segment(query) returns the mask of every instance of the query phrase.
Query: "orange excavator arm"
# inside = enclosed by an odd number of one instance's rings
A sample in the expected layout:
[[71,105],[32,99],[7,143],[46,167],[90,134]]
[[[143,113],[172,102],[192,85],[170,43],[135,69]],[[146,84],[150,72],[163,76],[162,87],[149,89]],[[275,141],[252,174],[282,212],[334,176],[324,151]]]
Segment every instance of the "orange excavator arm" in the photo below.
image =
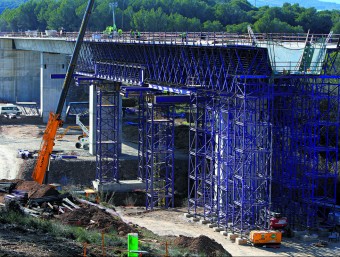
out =
[[43,183],[47,169],[48,169],[49,161],[53,149],[55,138],[58,128],[62,126],[62,121],[63,120],[59,119],[59,115],[57,115],[51,112],[49,115],[49,119],[44,133],[43,138],[35,167],[33,172],[32,177],[35,181],[41,184]]
[[42,184],[45,178],[53,148],[56,135],[58,128],[62,126],[63,122],[61,119],[61,115],[71,83],[76,65],[77,63],[78,57],[83,40],[93,5],[95,0],[89,0],[80,28],[78,36],[68,68],[66,73],[64,82],[56,112],[50,114],[46,129],[44,133],[42,142],[40,150],[34,170],[32,176],[35,181]]

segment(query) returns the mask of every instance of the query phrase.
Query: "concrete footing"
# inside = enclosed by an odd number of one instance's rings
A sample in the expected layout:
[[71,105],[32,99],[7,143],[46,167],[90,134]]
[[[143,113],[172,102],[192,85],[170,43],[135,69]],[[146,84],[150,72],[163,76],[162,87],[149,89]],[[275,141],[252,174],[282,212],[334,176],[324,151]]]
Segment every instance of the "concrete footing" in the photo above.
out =
[[201,220],[200,223],[204,225],[207,224],[211,223],[210,222],[209,220]]
[[193,215],[189,213],[184,213],[184,217],[186,218],[190,218],[194,216]]
[[122,180],[118,182],[113,182],[101,183],[97,180],[93,181],[92,182],[93,186],[96,191],[103,192],[132,192],[138,190],[145,190],[147,185],[143,182],[139,180]]
[[217,232],[225,231],[224,230],[224,228],[220,227],[214,227],[214,231]]
[[213,223],[212,224],[208,224],[209,229],[210,228],[214,228],[217,227],[217,224]]
[[224,236],[228,236],[228,232],[226,231],[220,231],[220,235],[221,234]]

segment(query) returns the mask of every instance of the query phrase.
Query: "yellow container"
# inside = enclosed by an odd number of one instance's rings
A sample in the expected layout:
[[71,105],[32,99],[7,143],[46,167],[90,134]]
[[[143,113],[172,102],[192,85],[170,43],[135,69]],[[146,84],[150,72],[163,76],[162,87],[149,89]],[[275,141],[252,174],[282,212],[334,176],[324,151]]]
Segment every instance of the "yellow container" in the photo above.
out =
[[255,230],[250,232],[250,241],[254,244],[277,244],[281,243],[282,237],[282,233],[278,231],[265,231]]

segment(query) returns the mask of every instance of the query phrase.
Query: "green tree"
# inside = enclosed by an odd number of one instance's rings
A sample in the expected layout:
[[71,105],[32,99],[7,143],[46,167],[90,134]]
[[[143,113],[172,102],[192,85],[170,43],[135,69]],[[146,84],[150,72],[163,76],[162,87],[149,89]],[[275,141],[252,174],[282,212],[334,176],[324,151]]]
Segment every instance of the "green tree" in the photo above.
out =
[[203,23],[203,31],[207,31],[216,32],[224,30],[223,29],[223,25],[219,22],[221,21],[211,21],[209,20]]
[[294,27],[285,22],[283,22],[276,18],[272,19],[269,15],[266,15],[262,17],[262,18],[255,22],[254,27],[254,31],[264,33],[299,33],[303,32],[303,28],[300,26]]
[[227,25],[226,27],[226,31],[230,33],[247,33],[248,31],[247,26],[248,28],[249,23],[245,22],[240,24]]
[[335,23],[332,28],[333,33],[338,34],[340,34],[340,20],[339,22]]

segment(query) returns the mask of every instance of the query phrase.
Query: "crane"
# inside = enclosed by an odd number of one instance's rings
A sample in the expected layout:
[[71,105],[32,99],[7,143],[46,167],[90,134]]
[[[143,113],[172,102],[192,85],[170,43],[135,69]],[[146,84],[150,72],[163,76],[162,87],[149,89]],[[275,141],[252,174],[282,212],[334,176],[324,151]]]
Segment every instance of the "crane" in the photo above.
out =
[[79,31],[79,32],[70,62],[64,80],[62,89],[57,108],[55,113],[51,112],[49,115],[49,119],[45,130],[40,148],[40,150],[35,167],[33,172],[32,177],[38,183],[42,184],[45,178],[53,148],[56,135],[58,128],[62,126],[63,124],[61,117],[62,110],[65,103],[74,72],[83,40],[92,9],[94,4],[94,0],[89,0]]

